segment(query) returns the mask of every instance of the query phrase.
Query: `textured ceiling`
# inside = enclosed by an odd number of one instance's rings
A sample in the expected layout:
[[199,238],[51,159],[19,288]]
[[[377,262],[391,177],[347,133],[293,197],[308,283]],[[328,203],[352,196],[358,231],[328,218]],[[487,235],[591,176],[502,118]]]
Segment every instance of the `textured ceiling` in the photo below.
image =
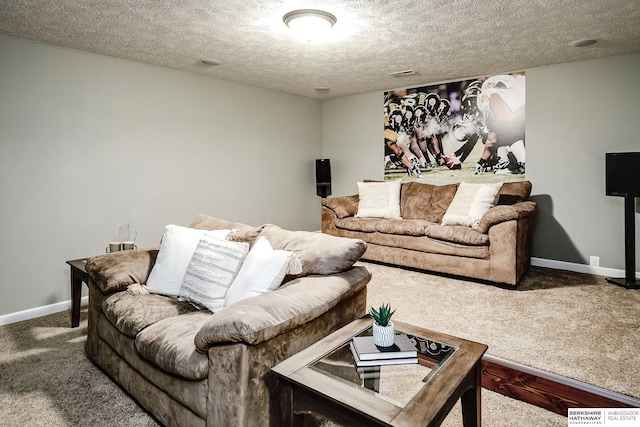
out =
[[[388,0],[317,1],[207,0],[1,0],[0,5],[0,33],[57,45],[317,98],[324,98],[377,91],[512,71],[557,63],[640,51],[640,0],[583,0],[563,1],[541,0],[432,0],[428,1]],[[282,22],[284,13],[301,8],[319,8],[334,14],[338,19],[328,39],[319,43],[299,42]],[[570,41],[586,38],[599,39],[596,45],[580,48],[568,46]],[[412,68],[416,74],[404,77],[390,77],[389,73]],[[202,58],[219,59],[222,63],[215,67],[200,64]]]

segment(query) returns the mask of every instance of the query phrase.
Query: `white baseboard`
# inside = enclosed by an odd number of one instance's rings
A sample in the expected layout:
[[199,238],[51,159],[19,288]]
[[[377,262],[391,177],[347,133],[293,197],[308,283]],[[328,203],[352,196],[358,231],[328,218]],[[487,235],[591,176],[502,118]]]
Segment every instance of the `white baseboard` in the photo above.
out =
[[[67,300],[62,302],[34,308],[4,315],[0,315],[0,326],[30,319],[69,310],[71,307],[71,301]],[[81,298],[81,306],[86,306],[88,303],[88,296],[86,296]]]
[[[588,265],[533,257],[531,260],[531,265],[535,266],[592,274],[600,275],[608,277],[625,277],[625,271],[623,270],[600,267],[596,267]],[[0,326],[47,315],[70,309],[71,305],[71,300],[62,302],[4,315],[0,315]],[[88,297],[84,296],[81,301],[81,305],[84,306],[88,304]],[[636,277],[640,278],[640,273],[636,273]]]
[[[573,263],[569,262],[552,260],[532,257],[531,260],[531,265],[536,266],[571,271],[582,273],[592,274],[610,277],[625,277],[625,272],[624,270],[601,267],[597,267],[589,265]],[[636,272],[636,277],[640,278],[640,273]]]

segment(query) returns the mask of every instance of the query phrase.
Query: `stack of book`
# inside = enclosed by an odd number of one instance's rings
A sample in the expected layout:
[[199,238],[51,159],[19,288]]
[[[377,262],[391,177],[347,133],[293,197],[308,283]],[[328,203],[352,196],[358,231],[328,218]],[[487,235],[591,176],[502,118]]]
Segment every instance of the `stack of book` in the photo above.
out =
[[350,348],[356,365],[358,367],[389,365],[400,364],[410,364],[418,362],[416,347],[407,336],[403,334],[395,335],[394,345],[389,347],[379,347],[375,345],[372,336],[358,336],[353,338],[350,344]]

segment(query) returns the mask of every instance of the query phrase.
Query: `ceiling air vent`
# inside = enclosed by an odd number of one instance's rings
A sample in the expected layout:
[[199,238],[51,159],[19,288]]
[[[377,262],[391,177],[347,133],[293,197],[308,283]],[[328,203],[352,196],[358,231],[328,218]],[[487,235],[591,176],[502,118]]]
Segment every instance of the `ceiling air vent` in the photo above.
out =
[[410,69],[408,70],[398,71],[389,73],[390,76],[395,77],[402,77],[412,75],[416,73],[412,70]]

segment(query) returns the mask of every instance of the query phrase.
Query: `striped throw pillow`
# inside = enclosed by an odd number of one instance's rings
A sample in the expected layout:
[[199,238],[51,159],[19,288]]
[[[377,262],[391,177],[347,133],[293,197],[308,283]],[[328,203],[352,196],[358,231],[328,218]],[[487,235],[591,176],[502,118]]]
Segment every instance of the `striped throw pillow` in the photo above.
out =
[[187,301],[206,308],[213,313],[224,306],[225,298],[228,290],[235,278],[249,250],[249,243],[228,241],[214,238],[205,234],[199,242],[188,265],[178,296],[182,300]]

